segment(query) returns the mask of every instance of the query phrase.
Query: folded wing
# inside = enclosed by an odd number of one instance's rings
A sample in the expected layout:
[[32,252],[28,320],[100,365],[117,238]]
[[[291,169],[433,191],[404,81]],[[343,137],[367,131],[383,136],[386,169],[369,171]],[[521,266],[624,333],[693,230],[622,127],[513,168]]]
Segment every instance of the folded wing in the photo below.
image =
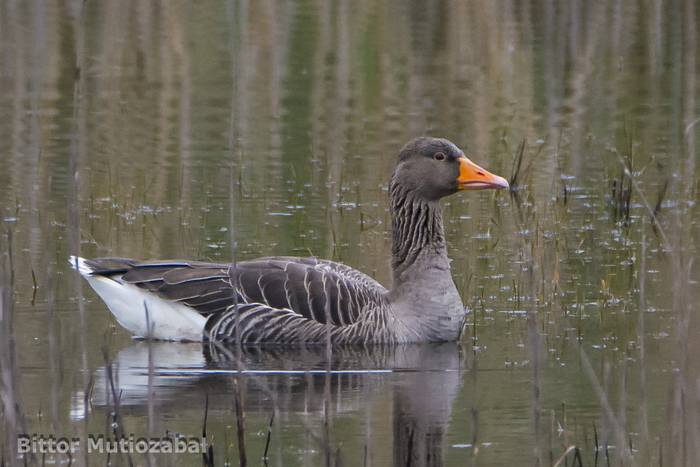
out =
[[353,333],[352,329],[364,328],[363,319],[385,304],[386,289],[369,276],[342,264],[313,258],[270,257],[230,264],[178,261],[137,262],[129,259],[113,258],[86,260],[95,275],[110,277],[152,293],[165,300],[186,305],[208,319],[205,331],[218,339],[234,335],[237,324],[243,332],[241,338],[245,341],[282,341],[309,340],[309,333],[320,333],[318,326],[329,323],[338,328],[346,328],[344,333]]

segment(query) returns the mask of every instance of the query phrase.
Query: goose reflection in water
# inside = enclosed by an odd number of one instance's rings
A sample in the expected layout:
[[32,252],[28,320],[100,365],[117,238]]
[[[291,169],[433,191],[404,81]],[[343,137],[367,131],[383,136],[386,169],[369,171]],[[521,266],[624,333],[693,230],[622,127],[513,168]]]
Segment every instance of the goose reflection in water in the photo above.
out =
[[[329,397],[329,404],[335,415],[364,410],[372,411],[380,417],[385,413],[391,413],[390,434],[364,433],[369,453],[368,465],[372,465],[372,458],[392,454],[394,466],[442,466],[445,443],[444,437],[454,401],[461,387],[461,350],[455,343],[360,347],[334,347],[329,364],[324,346],[296,347],[261,347],[236,349],[214,344],[181,344],[140,341],[118,352],[110,366],[121,413],[141,415],[151,403],[162,419],[163,413],[203,409],[204,398],[209,397],[209,414],[224,414],[232,420],[232,395],[234,376],[239,375],[246,381],[244,399],[247,413],[261,412],[268,414],[274,409],[280,424],[294,414],[310,414],[318,417],[319,425],[323,424],[324,399]],[[114,403],[106,366],[96,371],[90,405],[96,410],[109,409]],[[309,438],[298,437],[297,447],[286,443],[283,449],[303,450],[319,446],[304,446]],[[353,443],[336,435],[336,440],[347,446]],[[389,450],[389,443],[393,438],[393,449]],[[221,440],[223,435],[216,433],[215,438]],[[153,395],[149,402],[149,387]],[[373,423],[364,428],[370,431]]]

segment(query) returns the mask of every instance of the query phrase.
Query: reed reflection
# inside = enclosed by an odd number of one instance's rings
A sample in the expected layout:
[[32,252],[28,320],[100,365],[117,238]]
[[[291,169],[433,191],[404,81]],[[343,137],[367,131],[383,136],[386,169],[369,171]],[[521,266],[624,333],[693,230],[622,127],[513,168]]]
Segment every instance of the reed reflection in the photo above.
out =
[[[346,436],[339,445],[345,450],[357,442],[368,466],[374,459],[391,453],[395,466],[443,466],[446,433],[454,401],[461,388],[461,351],[455,344],[444,344],[334,348],[329,363],[324,346],[291,348],[283,347],[266,347],[245,348],[239,353],[234,349],[211,345],[138,342],[119,351],[111,363],[96,370],[91,405],[94,411],[113,410],[115,405],[114,394],[118,394],[118,409],[127,416],[144,416],[152,403],[159,414],[166,414],[172,411],[201,413],[204,399],[209,398],[209,414],[231,414],[234,378],[245,378],[245,411],[252,426],[258,425],[259,416],[274,412],[277,421],[272,430],[273,440],[286,430],[285,422],[305,413],[304,425],[317,439],[321,453],[328,448],[333,454],[339,449],[333,442],[333,425],[347,414],[367,413],[371,420],[349,440]],[[372,443],[372,431],[377,428],[391,430],[394,446],[390,449],[382,443]],[[324,446],[323,425],[330,422],[330,446]],[[373,407],[391,406],[388,420],[383,412],[374,412]],[[338,450],[337,455],[354,456]],[[76,407],[72,413],[83,413]]]

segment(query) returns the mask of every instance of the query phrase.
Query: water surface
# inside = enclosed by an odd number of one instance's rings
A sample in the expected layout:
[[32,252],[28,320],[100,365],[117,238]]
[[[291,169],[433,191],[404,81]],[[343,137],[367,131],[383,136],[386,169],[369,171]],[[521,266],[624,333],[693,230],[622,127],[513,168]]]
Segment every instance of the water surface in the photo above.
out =
[[[118,1],[86,2],[3,2],[0,6],[0,199],[3,301],[1,358],[5,447],[14,431],[72,436],[114,432],[115,393],[119,395],[117,427],[136,436],[200,435],[208,399],[207,433],[218,465],[239,462],[235,393],[241,395],[245,448],[249,464],[261,465],[272,414],[268,465],[542,465],[625,465],[697,465],[700,461],[698,370],[698,221],[698,9],[694,2],[415,2],[261,1],[207,3]],[[119,327],[93,292],[68,268],[67,255],[240,260],[266,255],[314,255],[344,262],[390,284],[387,184],[399,147],[422,133],[450,138],[487,169],[510,178],[521,141],[526,142],[517,193],[463,192],[445,201],[446,230],[455,281],[471,313],[461,343],[390,348],[335,348],[329,361],[324,349],[247,349],[241,354],[187,344],[135,342]],[[200,456],[133,456],[134,465],[198,465]],[[67,456],[48,457],[46,462],[69,463]],[[128,466],[126,457],[110,457],[111,462]],[[107,455],[90,458],[90,465],[107,461]],[[72,462],[88,465],[83,451]],[[16,459],[3,448],[6,463]]]

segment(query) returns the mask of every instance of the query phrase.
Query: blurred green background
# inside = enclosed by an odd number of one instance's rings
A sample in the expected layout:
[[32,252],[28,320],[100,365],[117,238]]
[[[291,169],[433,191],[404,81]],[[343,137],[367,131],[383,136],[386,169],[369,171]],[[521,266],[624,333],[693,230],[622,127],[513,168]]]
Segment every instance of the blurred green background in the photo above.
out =
[[[2,320],[3,440],[17,430],[70,435],[109,432],[110,400],[84,405],[85,395],[104,384],[106,358],[124,378],[122,419],[126,432],[162,435],[167,429],[193,436],[200,434],[205,396],[212,396],[209,432],[219,461],[239,459],[230,376],[205,376],[212,366],[198,347],[159,343],[157,352],[131,341],[92,291],[68,268],[67,255],[203,259],[223,262],[266,255],[314,255],[348,263],[389,285],[390,232],[386,188],[398,150],[408,139],[425,134],[450,138],[476,162],[508,179],[514,174],[520,143],[525,143],[517,193],[465,192],[445,200],[446,230],[455,281],[471,311],[462,342],[454,346],[338,355],[333,369],[359,372],[350,376],[309,373],[328,364],[323,355],[279,351],[246,356],[246,367],[299,373],[243,376],[248,460],[259,464],[270,414],[274,412],[269,465],[403,465],[411,455],[415,465],[554,465],[573,445],[586,465],[698,465],[700,454],[698,355],[698,157],[698,5],[693,1],[320,1],[36,1],[0,2],[0,197],[3,309]],[[135,457],[136,464],[196,465],[199,457]],[[179,378],[163,377],[169,367],[181,372]],[[3,458],[15,462],[6,440]],[[392,373],[361,373],[374,367]]]

